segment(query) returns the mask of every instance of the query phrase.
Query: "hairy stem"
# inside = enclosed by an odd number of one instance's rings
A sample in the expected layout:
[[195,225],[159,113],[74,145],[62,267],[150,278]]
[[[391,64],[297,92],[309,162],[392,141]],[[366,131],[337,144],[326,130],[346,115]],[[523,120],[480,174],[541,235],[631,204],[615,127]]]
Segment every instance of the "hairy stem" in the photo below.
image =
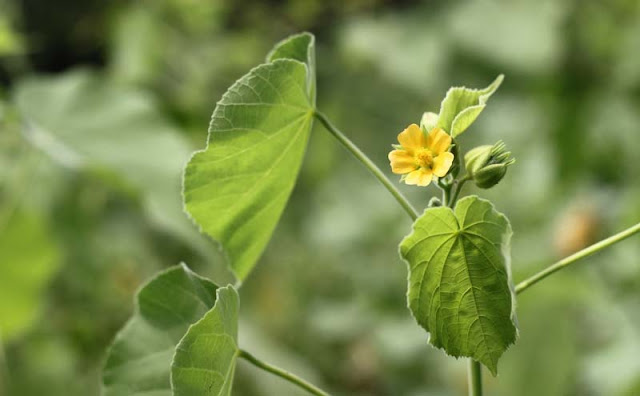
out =
[[316,111],[314,115],[330,133],[366,167],[382,184],[394,197],[412,219],[415,220],[420,216],[416,210],[407,199],[374,163],[352,142],[338,129],[333,125],[323,113]]
[[260,360],[248,352],[240,349],[239,353],[239,357],[243,358],[257,367],[270,373],[280,377],[297,386],[304,389],[313,395],[322,396],[329,396],[328,393],[302,379],[282,369]]
[[567,257],[550,266],[518,284],[515,289],[516,293],[520,293],[527,289],[541,280],[554,273],[576,262],[629,237],[639,232],[640,232],[640,223],[639,223],[623,231],[609,237]]
[[469,359],[468,366],[468,396],[482,396],[483,392],[482,387],[482,368],[480,363],[472,359]]

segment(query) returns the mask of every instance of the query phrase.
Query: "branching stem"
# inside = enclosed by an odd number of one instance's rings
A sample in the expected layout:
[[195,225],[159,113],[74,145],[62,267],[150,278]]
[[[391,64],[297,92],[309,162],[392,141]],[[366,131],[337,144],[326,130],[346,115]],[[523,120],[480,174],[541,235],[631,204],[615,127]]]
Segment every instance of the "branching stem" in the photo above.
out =
[[639,223],[623,231],[609,237],[567,257],[550,266],[518,284],[515,289],[516,293],[520,293],[550,275],[576,262],[629,237],[639,232],[640,232],[640,223]]

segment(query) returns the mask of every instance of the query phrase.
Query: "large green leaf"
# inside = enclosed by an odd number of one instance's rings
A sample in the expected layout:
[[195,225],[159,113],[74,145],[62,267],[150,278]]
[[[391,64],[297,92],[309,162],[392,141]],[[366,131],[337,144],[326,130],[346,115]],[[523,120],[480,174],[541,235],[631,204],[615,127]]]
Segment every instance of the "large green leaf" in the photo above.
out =
[[458,136],[466,130],[475,120],[483,110],[490,96],[496,91],[503,81],[503,75],[499,75],[488,87],[480,90],[463,87],[456,87],[450,88],[441,104],[437,126],[442,128],[454,137]]
[[[215,108],[210,126],[207,148],[195,154],[186,167],[184,179],[184,198],[186,210],[205,233],[220,242],[237,277],[242,280],[248,275],[267,244],[287,202],[299,172],[312,124],[314,107],[313,88],[315,81],[313,74],[313,36],[304,34],[295,36],[279,44],[270,55],[271,62],[256,67],[230,87]],[[299,59],[307,59],[303,64]]]
[[430,333],[430,343],[455,357],[466,356],[482,362],[496,376],[498,360],[509,345],[515,342],[517,331],[515,323],[515,300],[510,273],[510,247],[511,227],[505,216],[496,211],[490,202],[471,195],[459,201],[454,210],[447,207],[428,208],[414,224],[413,232],[400,243],[400,253],[409,266],[408,304],[418,323]]
[[129,396],[133,395],[156,396],[172,396],[170,383],[171,365],[176,346],[187,331],[190,325],[201,319],[216,304],[216,285],[190,271],[185,265],[174,267],[159,274],[142,288],[137,295],[137,303],[133,316],[117,336],[109,352],[103,374],[103,395],[108,396]]
[[88,71],[79,70],[53,77],[35,77],[19,81],[14,92],[14,100],[25,124],[25,132],[30,141],[60,163],[72,168],[96,171],[118,186],[140,195],[150,218],[154,223],[206,252],[207,244],[182,212],[181,181],[182,170],[192,151],[190,146],[179,130],[163,117],[151,98],[139,91],[121,86]]
[[52,240],[44,224],[38,218],[19,211],[10,214],[0,211],[0,340],[7,341],[29,327],[36,318],[44,289],[57,269],[59,262],[59,250]]
[[223,288],[218,289],[216,306],[198,322],[189,328],[187,333],[177,346],[171,370],[172,387],[174,396],[230,396],[235,369],[236,360],[239,350],[237,343],[237,330],[239,299],[236,291],[231,285]]

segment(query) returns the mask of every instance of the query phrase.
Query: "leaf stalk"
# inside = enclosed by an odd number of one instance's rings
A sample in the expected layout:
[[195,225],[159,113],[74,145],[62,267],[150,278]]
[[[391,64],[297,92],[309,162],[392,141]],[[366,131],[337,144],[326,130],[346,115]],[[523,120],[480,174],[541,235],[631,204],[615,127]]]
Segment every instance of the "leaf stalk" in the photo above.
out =
[[307,391],[311,394],[319,396],[330,396],[328,393],[289,372],[265,362],[257,358],[245,350],[240,350],[238,356],[246,360],[261,369],[282,378],[291,383]]
[[315,111],[314,115],[326,129],[330,133],[357,159],[371,172],[394,197],[407,213],[414,222],[419,216],[419,214],[409,201],[374,163],[350,140],[337,128],[333,125],[325,115],[319,111]]

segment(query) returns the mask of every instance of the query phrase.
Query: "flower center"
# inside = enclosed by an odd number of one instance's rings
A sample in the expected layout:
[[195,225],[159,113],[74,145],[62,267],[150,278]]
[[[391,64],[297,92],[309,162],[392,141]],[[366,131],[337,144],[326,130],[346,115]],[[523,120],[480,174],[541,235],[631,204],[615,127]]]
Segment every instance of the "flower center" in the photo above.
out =
[[430,150],[425,148],[423,148],[418,150],[415,154],[415,159],[418,166],[429,169],[432,168],[433,162],[433,156]]

